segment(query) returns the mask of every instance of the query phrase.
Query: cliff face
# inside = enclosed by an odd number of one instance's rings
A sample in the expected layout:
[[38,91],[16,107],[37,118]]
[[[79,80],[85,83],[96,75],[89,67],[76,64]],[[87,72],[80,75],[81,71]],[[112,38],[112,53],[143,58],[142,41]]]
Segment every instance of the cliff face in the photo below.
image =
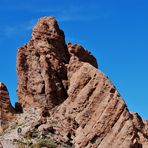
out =
[[[2,137],[9,137],[9,140],[19,139],[24,140],[27,132],[31,133],[30,141],[33,143],[39,139],[50,137],[56,144],[56,147],[71,147],[82,148],[86,147],[91,148],[148,148],[148,122],[143,120],[138,114],[129,112],[125,103],[116,89],[107,77],[102,72],[97,69],[98,65],[94,56],[80,45],[66,44],[64,34],[62,30],[60,30],[57,21],[52,17],[45,17],[40,19],[37,24],[33,29],[32,38],[29,42],[22,47],[18,49],[17,63],[18,81],[18,92],[19,104],[23,106],[24,113],[15,116],[15,123],[17,120],[17,125],[20,124],[23,131],[23,139],[17,136],[12,138],[6,134]],[[9,132],[12,134],[18,127],[11,129],[12,125],[10,123]],[[36,133],[36,137],[31,135]]]

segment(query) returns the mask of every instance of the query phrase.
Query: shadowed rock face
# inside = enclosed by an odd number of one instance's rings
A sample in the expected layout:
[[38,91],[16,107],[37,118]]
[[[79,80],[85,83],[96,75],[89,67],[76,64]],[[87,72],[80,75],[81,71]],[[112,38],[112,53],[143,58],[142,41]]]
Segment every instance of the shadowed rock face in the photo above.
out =
[[[52,132],[54,131],[56,141],[59,143],[59,147],[65,147],[61,144],[68,144],[70,147],[83,148],[148,148],[148,122],[142,119],[138,114],[129,112],[125,103],[118,92],[115,87],[105,75],[97,69],[98,67],[96,60],[93,55],[81,46],[79,45],[69,43],[68,46],[65,42],[64,32],[60,29],[56,20],[52,17],[45,17],[40,19],[39,18],[37,25],[33,28],[32,39],[22,47],[18,49],[17,63],[18,83],[18,94],[19,102],[26,111],[29,108],[34,108],[43,109],[41,115],[41,121],[39,123],[34,121],[35,127],[42,131],[45,127],[49,127],[49,124],[52,124]],[[51,123],[46,122],[46,115],[49,116]],[[33,121],[28,120],[30,126]],[[19,118],[24,117],[23,113]],[[29,113],[31,118],[33,115]],[[39,116],[35,115],[35,119]],[[9,100],[7,104],[10,104]]]
[[8,127],[8,123],[12,120],[14,116],[13,113],[14,115],[14,110],[12,106],[11,105],[9,97],[9,95],[8,91],[6,87],[3,83],[0,82],[0,132],[1,132]]

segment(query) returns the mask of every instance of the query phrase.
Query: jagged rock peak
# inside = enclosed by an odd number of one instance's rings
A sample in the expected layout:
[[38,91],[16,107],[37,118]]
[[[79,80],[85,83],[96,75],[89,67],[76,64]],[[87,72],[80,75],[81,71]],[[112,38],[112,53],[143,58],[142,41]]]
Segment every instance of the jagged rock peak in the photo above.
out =
[[[32,35],[32,39],[24,46],[18,49],[17,63],[18,81],[18,93],[19,103],[24,106],[28,105],[32,107],[33,106],[43,106],[47,105],[49,109],[63,102],[68,96],[67,91],[69,84],[69,78],[68,78],[75,69],[75,67],[72,68],[71,64],[75,64],[77,68],[83,62],[87,62],[91,64],[96,67],[98,67],[96,60],[86,49],[79,45],[74,45],[70,44],[66,45],[65,40],[64,32],[60,29],[56,20],[52,17],[44,17],[39,19],[36,26],[34,27]],[[71,69],[70,73],[67,69]]]
[[2,91],[6,91],[7,93],[7,89],[5,85],[1,82],[0,83],[0,90]]
[[59,29],[59,26],[55,18],[53,17],[42,17],[44,18],[40,18],[37,23],[38,24],[34,27],[32,35],[33,40],[34,39],[41,39],[45,38],[52,39],[57,39],[62,41],[63,43],[64,39],[64,35],[63,31]]
[[[57,147],[94,148],[148,148],[148,121],[143,120],[138,114],[129,112],[125,103],[113,84],[111,82],[106,75],[97,69],[98,67],[95,57],[88,51],[79,45],[69,43],[67,46],[65,42],[64,32],[60,30],[56,20],[52,17],[45,17],[40,19],[37,24],[33,29],[32,38],[26,45],[18,49],[17,63],[18,81],[18,94],[19,102],[22,106],[24,110],[23,114],[16,115],[16,120],[14,123],[21,126],[22,132],[20,137],[13,132],[18,131],[18,126],[10,125],[7,132],[0,136],[0,140],[4,148],[13,147],[8,145],[8,143],[13,141],[17,142],[21,141],[22,147],[29,147],[38,144],[38,140],[46,139],[48,142],[50,137],[57,145]],[[2,112],[1,117],[5,122],[10,118],[6,118],[9,113],[8,109],[6,109],[7,115],[5,111],[5,102],[1,108]],[[0,96],[4,99],[4,94]],[[6,101],[0,99],[2,103]],[[2,85],[2,88],[8,89]],[[28,141],[28,133],[29,135],[29,144]]]

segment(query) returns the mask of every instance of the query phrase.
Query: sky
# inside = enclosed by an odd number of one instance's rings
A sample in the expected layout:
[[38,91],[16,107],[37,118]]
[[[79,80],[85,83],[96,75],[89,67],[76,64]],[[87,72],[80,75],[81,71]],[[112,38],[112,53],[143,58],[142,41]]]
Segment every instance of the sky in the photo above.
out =
[[148,43],[148,0],[73,0],[27,0],[23,1],[17,0],[9,1],[11,0],[0,0],[0,81],[4,83],[8,88],[12,104],[13,104],[17,101],[17,97],[16,93],[17,85],[16,62],[17,49],[30,40],[31,36],[32,28],[40,17],[47,16],[54,16],[57,20],[61,29],[64,30],[66,38],[66,43],[70,42],[80,44],[82,45],[94,54],[98,61],[99,69],[107,75],[116,87],[125,101],[130,111],[139,113],[143,118],[148,120]]

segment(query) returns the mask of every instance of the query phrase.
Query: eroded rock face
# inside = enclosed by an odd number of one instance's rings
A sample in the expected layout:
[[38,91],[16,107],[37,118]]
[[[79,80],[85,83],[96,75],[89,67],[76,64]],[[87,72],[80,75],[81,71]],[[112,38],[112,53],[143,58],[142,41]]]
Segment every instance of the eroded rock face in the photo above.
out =
[[[79,45],[69,43],[67,46],[65,42],[64,32],[60,29],[56,20],[52,17],[45,17],[40,19],[37,24],[33,29],[32,38],[29,42],[22,47],[18,49],[17,63],[18,81],[18,92],[19,102],[25,110],[25,113],[18,115],[16,121],[22,125],[22,119],[26,121],[22,127],[24,129],[26,125],[28,130],[34,132],[38,138],[44,131],[45,137],[51,132],[53,136],[52,138],[54,142],[55,140],[58,147],[93,148],[148,148],[148,122],[142,119],[138,114],[129,112],[125,103],[113,84],[111,82],[106,75],[97,69],[98,65],[94,56],[88,51]],[[12,137],[8,140],[13,140],[12,136],[15,131],[10,129],[10,134],[3,136],[6,137]],[[9,105],[3,111],[7,121],[7,117],[6,112],[11,115],[11,111],[8,111]],[[24,141],[25,137],[20,140]],[[7,104],[10,104],[9,99]],[[32,140],[34,143],[35,139]]]
[[18,90],[19,102],[24,106],[28,105],[33,106],[33,105],[38,106],[47,104],[49,108],[50,108],[62,102],[67,98],[66,85],[67,78],[66,65],[69,60],[69,53],[68,53],[64,38],[64,33],[60,30],[56,21],[53,17],[48,18],[40,19],[35,27],[34,27],[31,41],[23,47],[19,48],[17,61],[18,81],[19,85]]
[[19,102],[24,106],[45,106],[45,105],[49,108],[53,108],[54,106],[59,104],[63,102],[68,96],[67,92],[68,84],[67,68],[70,58],[74,57],[76,61],[84,61],[92,63],[93,65],[97,67],[96,59],[81,46],[69,44],[68,47],[65,43],[65,39],[63,31],[59,29],[57,22],[53,17],[44,17],[38,21],[37,25],[34,27],[31,41],[22,47],[18,51],[17,61],[18,83],[18,92]]
[[14,118],[14,114],[15,112],[10,102],[9,95],[8,91],[6,87],[3,83],[0,82],[0,132],[1,132],[8,127],[8,123]]

